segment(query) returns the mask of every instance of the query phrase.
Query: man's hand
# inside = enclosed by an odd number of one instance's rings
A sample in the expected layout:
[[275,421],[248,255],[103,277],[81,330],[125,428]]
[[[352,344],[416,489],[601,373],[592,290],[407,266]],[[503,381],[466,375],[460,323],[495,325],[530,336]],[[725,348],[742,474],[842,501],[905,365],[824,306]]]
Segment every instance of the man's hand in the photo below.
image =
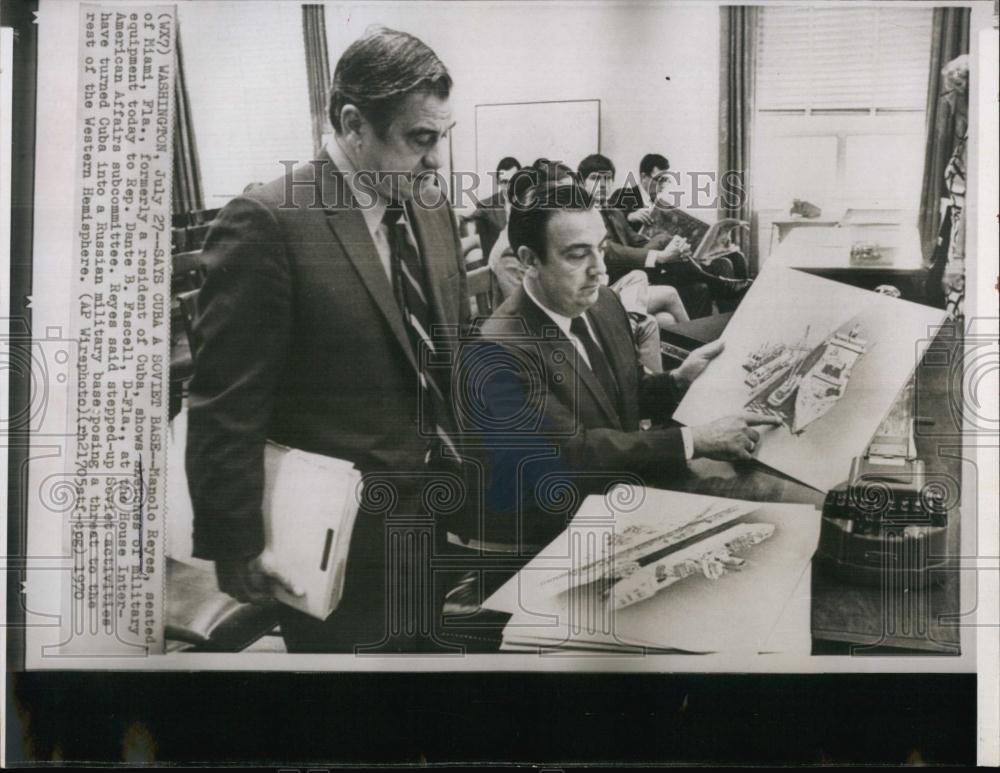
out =
[[651,212],[647,209],[640,209],[632,212],[627,215],[627,220],[631,223],[637,225],[650,225],[652,222],[652,217]]
[[672,372],[673,377],[679,387],[686,388],[698,378],[705,369],[710,361],[719,355],[724,350],[724,344],[722,340],[717,340],[692,350],[682,364]]
[[762,425],[777,426],[782,423],[778,416],[767,416],[748,412],[740,416],[728,416],[704,425],[691,428],[695,457],[706,457],[719,460],[751,460],[760,438],[760,433],[752,427]]
[[672,238],[672,235],[664,231],[649,238],[649,239],[645,246],[645,249],[659,252],[666,248]]
[[684,238],[678,235],[674,237],[664,249],[660,251],[656,261],[659,264],[668,263],[679,259],[691,252],[691,248],[689,242]]
[[244,603],[267,604],[272,601],[272,589],[276,584],[295,596],[302,596],[304,591],[296,585],[274,565],[269,555],[265,552],[254,559],[216,560],[215,565],[217,580],[220,590]]
[[943,293],[946,299],[953,290],[960,292],[964,291],[965,287],[965,275],[964,260],[955,260],[953,259],[946,268],[945,272],[942,277],[942,282],[941,282]]

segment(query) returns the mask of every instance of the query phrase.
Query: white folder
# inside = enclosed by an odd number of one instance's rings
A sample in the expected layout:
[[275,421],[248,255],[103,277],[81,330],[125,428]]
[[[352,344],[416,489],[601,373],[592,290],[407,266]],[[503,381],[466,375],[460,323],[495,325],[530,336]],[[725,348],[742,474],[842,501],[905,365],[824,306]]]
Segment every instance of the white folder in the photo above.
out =
[[274,591],[274,598],[317,619],[326,619],[336,608],[342,595],[348,550],[361,495],[361,474],[350,462],[281,445],[268,440],[264,453],[265,481],[262,507],[265,533],[265,551],[277,567],[303,591],[304,595],[297,597],[277,586]]

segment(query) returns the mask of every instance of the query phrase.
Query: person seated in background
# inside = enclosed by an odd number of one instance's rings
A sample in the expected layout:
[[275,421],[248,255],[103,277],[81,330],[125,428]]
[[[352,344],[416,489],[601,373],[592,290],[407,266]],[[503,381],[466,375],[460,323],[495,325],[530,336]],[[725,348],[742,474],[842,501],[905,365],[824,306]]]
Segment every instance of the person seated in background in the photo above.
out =
[[[634,342],[641,361],[646,369],[654,373],[662,371],[662,359],[659,330],[660,320],[647,311],[651,289],[645,275],[640,272],[634,272],[618,280],[612,288],[624,299],[632,324]],[[521,286],[525,270],[523,264],[511,250],[506,229],[500,235],[489,258],[489,265],[497,279],[494,303],[497,307]],[[517,207],[529,190],[552,181],[564,184],[576,183],[576,175],[565,165],[540,159],[533,166],[518,171],[511,180],[507,199]],[[663,304],[662,292],[655,303]],[[677,313],[683,314],[682,304]],[[661,288],[655,288],[655,292],[660,293]]]
[[641,159],[639,169],[639,184],[628,186],[615,190],[610,197],[609,206],[622,211],[626,216],[627,221],[634,230],[638,231],[651,220],[650,211],[657,198],[665,180],[665,174],[669,169],[669,161],[662,154],[648,153]]
[[[599,154],[591,154],[583,159],[578,168],[578,179],[593,199],[595,204],[600,210],[608,231],[608,242],[605,248],[609,264],[609,279],[612,289],[627,278],[637,281],[635,274],[641,274],[648,281],[645,273],[634,269],[657,265],[690,250],[688,242],[680,237],[670,238],[665,235],[650,240],[636,233],[627,225],[621,211],[610,207],[608,195],[615,177],[615,167],[609,158]],[[645,295],[647,307],[641,310],[654,316],[661,328],[675,323],[689,321],[689,316],[675,287],[664,285],[648,286]]]
[[[479,329],[479,338],[464,346],[455,371],[455,388],[469,395],[463,403],[477,408],[469,413],[485,471],[484,512],[472,522],[461,525],[462,537],[515,545],[524,554],[534,552],[562,531],[584,495],[602,492],[616,482],[668,485],[670,476],[685,472],[688,460],[699,457],[727,460],[749,460],[761,436],[753,425],[779,425],[779,418],[754,414],[734,415],[695,427],[664,427],[685,390],[724,347],[720,341],[695,349],[676,370],[652,375],[639,366],[632,343],[628,317],[617,295],[604,286],[606,227],[590,196],[579,185],[551,183],[527,191],[523,206],[513,206],[507,229],[512,246],[525,271],[523,284]],[[643,419],[655,425],[646,431],[639,428]]]
[[497,237],[506,225],[509,208],[507,189],[510,179],[521,167],[520,161],[511,156],[506,156],[498,163],[493,186],[495,191],[488,199],[477,203],[475,211],[470,218],[475,224],[483,256],[488,257]]
[[[573,172],[567,165],[544,158],[538,158],[531,166],[519,170],[512,175],[508,183],[506,194],[508,214],[513,202],[517,202],[529,188],[550,181],[568,183],[576,180]],[[499,233],[489,253],[487,262],[497,279],[499,293],[499,297],[495,298],[497,305],[512,294],[514,289],[520,286],[523,275],[523,268],[510,247],[506,226]]]
[[[679,235],[663,232],[651,237],[635,231],[628,223],[622,210],[607,206],[602,209],[609,235],[606,255],[609,277],[613,283],[633,270],[643,270],[652,286],[670,286],[680,298],[675,304],[666,308],[670,312],[678,306],[686,310],[684,316],[673,315],[679,321],[707,316],[718,310],[732,310],[750,283],[746,276],[738,278],[730,255],[715,256],[704,266],[693,259],[692,252],[696,247]],[[580,176],[592,178],[590,185],[597,197],[604,197],[616,172],[613,163],[603,155],[593,154],[580,163]]]

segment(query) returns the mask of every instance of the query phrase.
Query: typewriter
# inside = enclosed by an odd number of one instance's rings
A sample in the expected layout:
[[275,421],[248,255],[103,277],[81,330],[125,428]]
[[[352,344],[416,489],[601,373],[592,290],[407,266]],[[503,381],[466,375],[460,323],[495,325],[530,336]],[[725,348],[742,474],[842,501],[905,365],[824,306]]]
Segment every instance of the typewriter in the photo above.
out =
[[820,538],[816,556],[817,565],[846,581],[866,585],[882,585],[887,581],[908,583],[927,580],[932,570],[947,566],[948,510],[945,489],[926,480],[923,460],[918,459],[913,438],[912,385],[907,388],[879,429],[864,455],[854,460],[847,484],[828,492],[823,506]]

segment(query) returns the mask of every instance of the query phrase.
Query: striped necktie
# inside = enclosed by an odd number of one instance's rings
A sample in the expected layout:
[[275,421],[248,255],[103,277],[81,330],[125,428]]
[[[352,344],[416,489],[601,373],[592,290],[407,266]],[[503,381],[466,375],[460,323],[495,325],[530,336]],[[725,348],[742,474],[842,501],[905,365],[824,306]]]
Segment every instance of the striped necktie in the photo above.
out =
[[572,318],[570,330],[583,344],[590,363],[590,368],[601,385],[610,401],[616,410],[620,410],[620,395],[618,385],[607,359],[603,351],[592,336],[583,316]]
[[394,293],[402,314],[417,363],[419,379],[424,400],[420,410],[421,432],[427,435],[435,435],[452,453],[454,459],[458,458],[454,443],[443,426],[449,414],[449,402],[446,397],[450,382],[446,369],[427,367],[437,352],[437,346],[431,335],[433,316],[426,284],[426,275],[418,252],[410,241],[401,204],[389,204],[382,221],[387,225],[390,250]]

